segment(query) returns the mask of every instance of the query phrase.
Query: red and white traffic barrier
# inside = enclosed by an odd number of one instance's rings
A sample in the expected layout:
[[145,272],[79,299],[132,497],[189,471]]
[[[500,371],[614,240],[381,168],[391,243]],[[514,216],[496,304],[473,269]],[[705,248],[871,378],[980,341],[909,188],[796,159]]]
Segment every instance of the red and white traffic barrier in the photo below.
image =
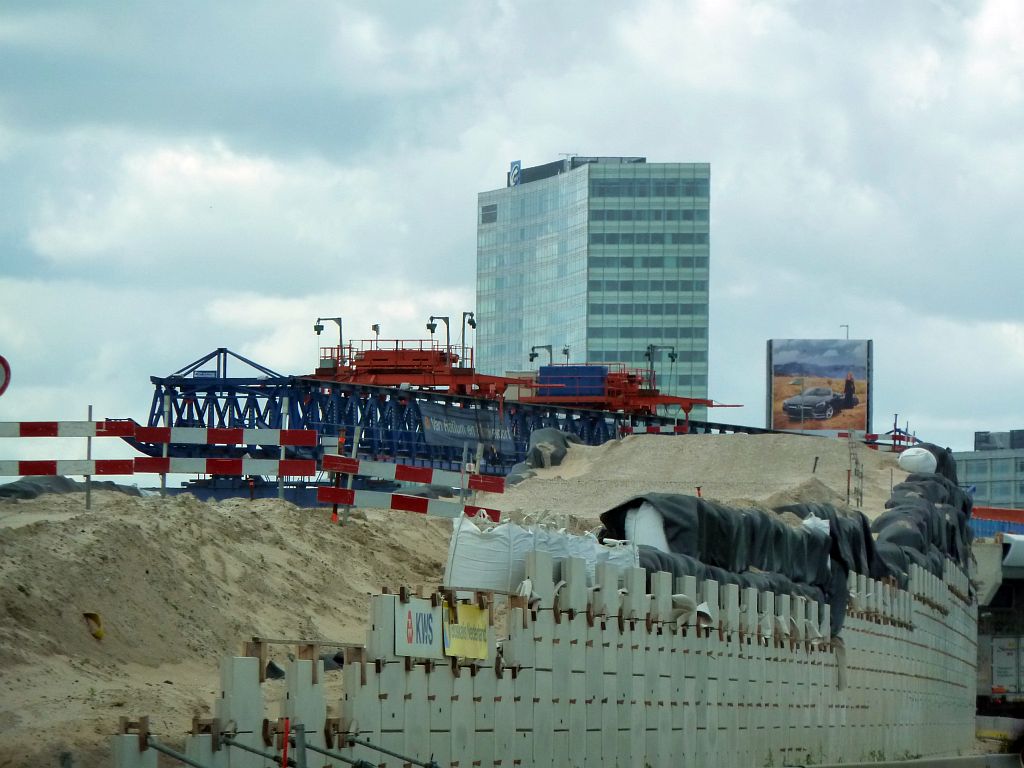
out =
[[[434,483],[461,487],[465,479],[469,489],[497,493],[504,493],[504,479],[474,474],[464,475],[458,472],[384,462],[367,461],[336,455],[324,454],[322,469],[336,474],[367,475],[395,481],[427,484]],[[501,519],[499,510],[456,502],[403,494],[356,490],[337,487],[320,487],[318,491],[318,503],[325,504],[393,509],[452,519],[465,515],[472,516],[483,515],[496,522]],[[337,521],[336,506],[332,521]]]
[[0,476],[32,475],[37,476],[76,475],[129,475],[134,473],[133,459],[123,459],[73,460],[0,460]]
[[634,434],[689,434],[689,424],[683,423],[684,424],[666,425],[652,425],[637,427],[626,425],[622,426],[620,430],[621,434],[625,435]]
[[468,489],[493,493],[504,493],[504,478],[475,474],[464,475],[458,472],[384,462],[369,461],[335,455],[324,454],[322,467],[325,471],[364,475],[395,481],[443,485],[460,488],[465,477]]
[[470,516],[483,515],[495,522],[500,521],[500,511],[472,505],[463,505],[457,502],[393,493],[341,488],[321,487],[318,491],[318,502],[322,504],[330,504],[387,509],[411,512],[429,516],[456,519],[462,515]]
[[[270,445],[315,447],[319,444],[316,430],[243,428],[169,427],[151,427],[139,426],[131,421],[26,421],[22,422],[0,422],[0,437],[134,437],[143,442],[200,445],[227,444],[240,445]],[[338,438],[334,438],[333,445],[337,445]]]
[[[917,436],[897,433],[893,434],[884,434],[866,433],[862,435],[858,433],[852,433],[853,437],[864,442],[867,448],[874,450],[886,449],[890,452],[900,453],[919,442]],[[841,431],[836,433],[838,438],[847,439],[851,437],[851,431]]]
[[318,443],[318,432],[311,430],[183,427],[139,427],[134,430],[134,437],[143,442],[202,445],[222,444],[245,445],[271,445],[316,447]]
[[130,437],[135,434],[135,424],[130,421],[25,421],[21,422],[0,422],[0,438],[5,437]]
[[317,472],[315,460],[293,459],[278,460],[274,459],[251,459],[219,458],[215,459],[159,457],[134,458],[134,473],[163,473],[237,475],[315,476]]

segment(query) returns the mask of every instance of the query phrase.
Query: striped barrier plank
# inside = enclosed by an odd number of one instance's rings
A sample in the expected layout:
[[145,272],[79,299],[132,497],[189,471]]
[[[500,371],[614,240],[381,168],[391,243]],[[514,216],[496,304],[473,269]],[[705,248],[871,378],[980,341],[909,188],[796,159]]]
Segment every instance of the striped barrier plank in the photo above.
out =
[[202,458],[145,457],[134,459],[134,473],[167,473],[237,475],[315,476],[317,472],[315,460],[289,459],[282,460],[268,459],[235,459],[229,458],[207,459]]
[[301,446],[316,447],[318,443],[318,433],[314,430],[298,430],[235,428],[175,427],[140,427],[133,432],[136,439],[145,442],[200,445],[223,444]]
[[[329,454],[324,454],[322,466],[324,471],[366,475],[394,481],[444,485],[461,488],[464,476],[458,472],[384,462],[369,461]],[[500,477],[475,474],[466,475],[468,489],[493,493],[504,493],[504,478]]]
[[133,459],[100,459],[96,460],[0,460],[0,476],[11,476],[22,475],[26,476],[85,475],[129,475],[134,473]]
[[132,437],[135,433],[135,423],[128,421],[22,421],[20,422],[0,422],[0,437]]
[[[254,445],[272,445],[314,447],[318,446],[318,433],[314,430],[292,429],[177,427],[153,427],[139,426],[130,421],[25,421],[21,422],[0,422],[0,437],[133,437],[144,442],[200,445],[223,444]],[[325,445],[338,445],[337,437],[325,439]]]
[[664,425],[653,425],[641,427],[625,426],[621,427],[621,433],[625,435],[632,434],[689,434],[689,424]]
[[341,488],[320,487],[317,498],[319,503],[398,510],[451,519],[456,519],[463,515],[470,516],[483,515],[495,522],[500,522],[500,511],[472,505],[464,505],[460,503],[403,494]]

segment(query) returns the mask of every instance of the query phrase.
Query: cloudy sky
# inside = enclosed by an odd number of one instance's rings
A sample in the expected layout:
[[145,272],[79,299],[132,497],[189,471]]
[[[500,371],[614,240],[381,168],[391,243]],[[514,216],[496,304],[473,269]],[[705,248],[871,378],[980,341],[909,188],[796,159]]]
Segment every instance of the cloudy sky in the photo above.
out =
[[[217,347],[228,347],[282,373],[309,372],[315,364],[317,315],[343,315],[347,334],[363,338],[378,321],[385,337],[420,337],[427,314],[458,315],[474,305],[475,193],[502,186],[509,159],[540,165],[567,153],[646,156],[651,161],[709,161],[712,167],[710,389],[713,398],[747,407],[713,415],[746,424],[763,425],[766,338],[842,336],[875,339],[875,430],[887,430],[895,413],[921,436],[958,449],[971,448],[974,430],[1024,428],[1024,323],[1019,306],[1024,216],[1024,5],[1016,0],[880,2],[445,2],[43,3],[6,1],[0,8],[0,348],[13,367],[12,385],[0,400],[0,420],[83,418],[90,402],[99,416],[147,418],[153,374],[165,375]],[[48,443],[3,451],[41,457],[82,448]]]

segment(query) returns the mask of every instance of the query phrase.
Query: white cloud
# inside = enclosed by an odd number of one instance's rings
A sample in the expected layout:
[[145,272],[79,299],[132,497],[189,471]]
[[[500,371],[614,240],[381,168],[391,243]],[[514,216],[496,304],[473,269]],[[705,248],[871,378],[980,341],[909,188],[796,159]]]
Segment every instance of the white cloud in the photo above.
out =
[[988,0],[982,4],[978,13],[967,25],[969,46],[967,52],[965,71],[971,86],[981,97],[994,100],[998,103],[1015,107],[1019,105],[1024,94],[1024,5],[1014,0]]
[[[67,186],[50,189],[27,236],[35,251],[57,265],[86,261],[137,271],[149,271],[159,265],[170,270],[202,268],[215,277],[249,268],[254,276],[265,270],[283,269],[291,263],[304,263],[313,271],[326,269],[338,255],[352,250],[359,233],[372,221],[390,218],[394,213],[381,194],[378,176],[364,167],[339,168],[319,160],[281,161],[238,153],[219,141],[135,147],[123,152],[116,136],[75,137],[77,169],[69,175]],[[92,174],[97,163],[109,164],[111,170],[98,180]]]
[[[1022,5],[994,0],[969,9],[872,4],[856,13],[807,5],[710,0],[676,3],[656,0],[628,7],[610,4],[406,6],[316,5],[305,15],[263,9],[244,26],[230,12],[198,14],[187,38],[145,10],[122,15],[110,34],[101,13],[75,11],[67,59],[44,39],[54,18],[4,15],[0,25],[16,65],[19,51],[47,49],[69,90],[24,88],[6,93],[0,120],[0,189],[10,204],[0,223],[0,260],[0,352],[16,360],[14,384],[0,406],[44,418],[78,414],[86,400],[141,417],[148,406],[148,375],[168,372],[217,346],[226,346],[285,373],[308,370],[316,353],[313,318],[341,314],[349,335],[368,336],[370,323],[382,322],[385,337],[421,337],[426,316],[473,309],[476,192],[500,186],[509,159],[546,163],[564,152],[647,155],[651,160],[712,162],[711,395],[748,406],[716,417],[762,423],[765,338],[839,335],[839,324],[876,341],[876,421],[890,410],[969,446],[971,425],[996,429],[1020,426],[1012,384],[1022,360],[1021,329],[1016,318],[1024,145],[1021,134]],[[140,72],[154,103],[125,112],[104,79],[111,57],[116,52],[118,73]],[[186,89],[197,98],[179,115],[165,109]],[[326,107],[297,118],[289,110],[310,103]],[[281,29],[272,46],[251,31]],[[977,403],[963,397],[984,387],[992,392]]]

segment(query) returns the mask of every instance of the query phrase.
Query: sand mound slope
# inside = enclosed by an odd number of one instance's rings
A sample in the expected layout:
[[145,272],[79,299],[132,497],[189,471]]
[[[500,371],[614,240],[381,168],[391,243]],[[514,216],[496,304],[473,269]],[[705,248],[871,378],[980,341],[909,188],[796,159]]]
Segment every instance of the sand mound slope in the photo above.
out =
[[[253,635],[363,642],[369,595],[384,585],[440,583],[451,525],[402,513],[371,512],[342,529],[328,524],[325,511],[300,509],[284,502],[236,500],[208,505],[187,496],[166,500],[97,492],[92,512],[85,513],[82,493],[0,504],[0,671],[0,723],[6,747],[0,757],[0,766],[26,765],[24,749],[41,737],[49,751],[34,755],[40,764],[56,764],[60,751],[71,751],[77,767],[107,764],[105,740],[121,714],[160,714],[163,734],[182,733],[193,714],[203,714],[220,659]],[[88,611],[101,614],[106,636],[96,641],[81,614]]]
[[[562,466],[536,470],[536,476],[508,489],[503,497],[489,497],[491,501],[516,514],[567,515],[596,525],[599,513],[636,495],[652,491],[696,495],[698,485],[704,497],[738,505],[773,506],[801,501],[813,501],[845,504],[850,455],[849,444],[841,440],[793,435],[693,435],[684,437],[649,435],[637,435],[595,447],[572,445]],[[890,483],[899,483],[907,474],[898,468],[895,455],[868,450],[862,446],[857,453],[864,467],[864,503],[860,508],[870,519],[879,515],[890,495]]]

